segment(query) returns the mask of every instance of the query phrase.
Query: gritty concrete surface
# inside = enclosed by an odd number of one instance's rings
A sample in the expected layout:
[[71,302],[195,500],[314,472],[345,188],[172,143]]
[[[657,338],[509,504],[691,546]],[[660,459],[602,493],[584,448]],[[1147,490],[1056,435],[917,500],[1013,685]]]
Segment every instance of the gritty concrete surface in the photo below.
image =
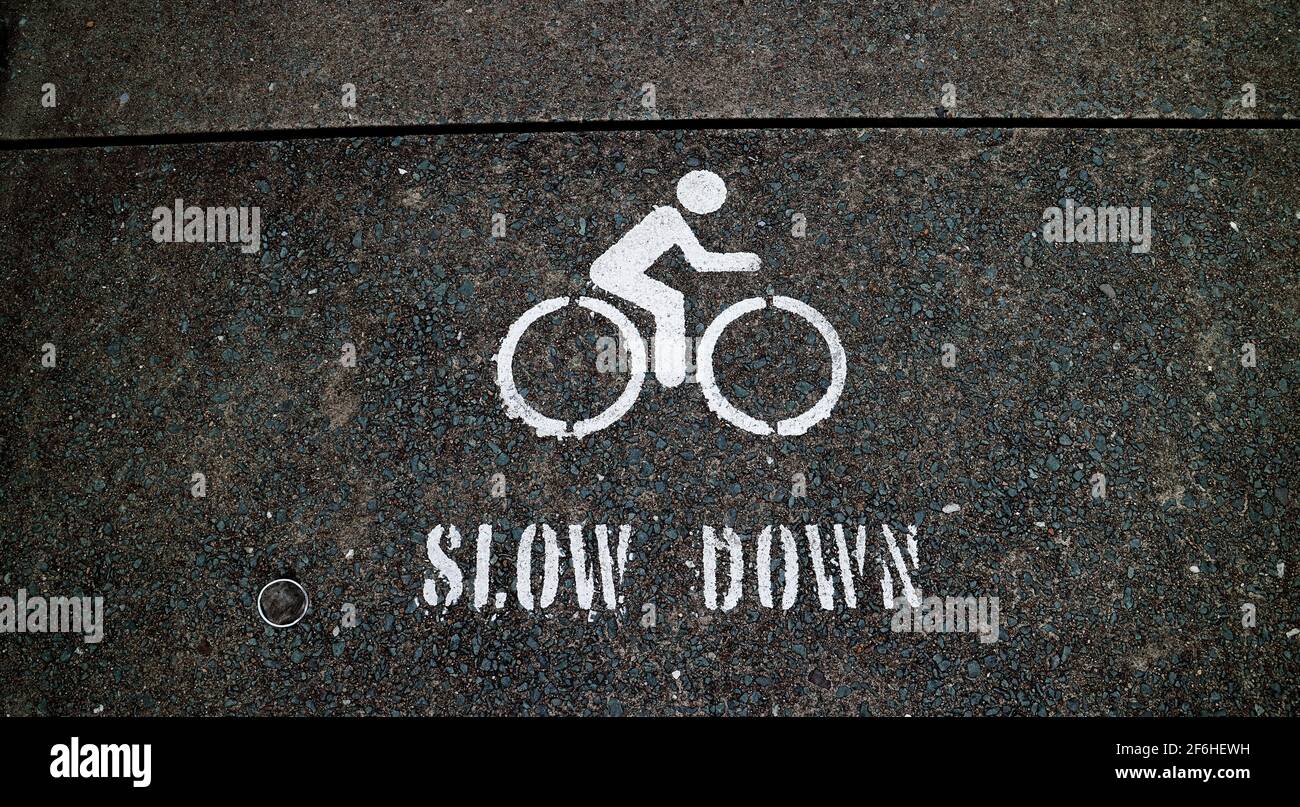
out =
[[[0,164],[3,361],[0,594],[103,595],[108,614],[101,644],[65,635],[0,635],[2,714],[303,714],[1295,714],[1299,693],[1296,587],[1298,234],[1297,135],[1284,132],[993,130],[796,130],[368,139],[4,153]],[[667,390],[651,379],[626,418],[583,441],[541,439],[502,412],[491,359],[509,323],[540,298],[591,293],[589,263],[655,205],[672,203],[676,177],[704,166],[727,179],[728,204],[694,226],[707,247],[759,253],[760,274],[699,277],[674,254],[654,274],[684,290],[694,335],[730,301],[774,292],[807,301],[834,323],[848,352],[848,385],[832,416],[800,438],[757,438],[714,418],[694,383]],[[1000,597],[1002,626],[996,644],[965,634],[894,633],[870,574],[857,608],[820,609],[801,534],[798,602],[788,611],[762,607],[755,596],[754,535],[763,524],[919,527],[917,582],[926,593]],[[457,524],[469,542],[453,555],[469,573],[477,524],[493,523],[492,588],[510,591],[521,529],[534,522],[633,525],[620,609],[581,611],[567,571],[551,608],[449,606],[431,607],[420,594],[432,571],[424,536],[436,525]],[[827,360],[810,331],[764,314],[742,324],[718,347],[721,387],[755,413],[790,414],[826,384]],[[524,342],[518,362],[529,397],[553,411],[604,406],[623,380],[595,370],[595,323],[557,316]],[[1156,236],[1147,256],[1116,244],[1047,245],[1038,233],[1043,209],[1064,200],[1152,206]],[[198,205],[259,205],[264,241],[255,255],[230,245],[154,243],[150,211],[179,197]],[[743,600],[733,611],[708,611],[702,603],[701,527],[730,524],[746,536]],[[255,593],[280,575],[303,581],[312,607],[300,625],[277,632],[258,621]],[[206,498],[189,494],[193,472],[206,474]],[[1089,491],[1096,472],[1109,480],[1104,500]],[[355,368],[340,363],[344,342],[358,347]],[[1243,343],[1257,347],[1257,366],[1241,365]],[[44,344],[57,347],[56,367],[41,366]],[[957,348],[955,367],[940,362],[944,342]],[[507,483],[505,499],[490,495],[495,473]],[[790,233],[795,213],[808,221],[804,238]],[[505,236],[492,238],[493,213],[504,215]]]
[[[13,138],[402,124],[662,118],[848,116],[1018,116],[1294,118],[1300,98],[1300,8],[1293,2],[1220,3],[1167,0],[1103,3],[1078,0],[1003,0],[999,2],[708,2],[688,3],[448,2],[369,4],[291,0],[240,3],[237,12],[219,4],[128,2],[41,3],[18,0],[9,4],[0,90],[0,136]],[[1257,88],[1257,107],[1243,108],[1241,87],[1249,81]],[[56,85],[58,106],[42,107],[42,87]],[[342,106],[344,83],[357,87],[356,108]],[[942,87],[952,83],[956,108],[942,107]],[[650,109],[646,83],[655,85]]]

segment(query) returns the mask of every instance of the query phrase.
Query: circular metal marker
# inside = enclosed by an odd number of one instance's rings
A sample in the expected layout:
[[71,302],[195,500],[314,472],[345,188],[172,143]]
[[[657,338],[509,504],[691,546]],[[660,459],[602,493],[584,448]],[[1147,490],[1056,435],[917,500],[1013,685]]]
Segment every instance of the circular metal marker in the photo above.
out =
[[309,606],[309,598],[304,588],[297,581],[287,578],[280,578],[267,583],[258,594],[257,604],[259,615],[269,625],[279,628],[289,627],[299,622],[305,615]]

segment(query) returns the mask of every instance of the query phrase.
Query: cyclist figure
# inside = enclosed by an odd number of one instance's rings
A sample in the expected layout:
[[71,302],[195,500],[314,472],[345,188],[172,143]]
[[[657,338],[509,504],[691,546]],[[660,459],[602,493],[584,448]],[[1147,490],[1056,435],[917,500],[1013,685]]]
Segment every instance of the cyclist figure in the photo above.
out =
[[[689,224],[674,206],[659,206],[592,263],[591,279],[598,288],[629,301],[651,313],[655,323],[653,359],[655,376],[664,387],[675,387],[684,381],[686,373],[685,297],[680,291],[647,276],[647,272],[664,253],[677,245],[693,269],[702,272],[750,272],[759,270],[760,260],[757,255],[745,252],[709,252],[701,246]],[[726,198],[725,183],[716,173],[698,169],[680,177],[676,187],[678,202],[692,213],[703,215],[719,210]]]

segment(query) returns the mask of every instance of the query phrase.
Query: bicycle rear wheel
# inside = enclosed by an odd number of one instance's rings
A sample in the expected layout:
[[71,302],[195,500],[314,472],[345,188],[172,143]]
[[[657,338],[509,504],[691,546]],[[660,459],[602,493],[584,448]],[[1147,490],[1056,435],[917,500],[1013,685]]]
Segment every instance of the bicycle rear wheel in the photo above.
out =
[[512,324],[493,359],[497,365],[497,382],[508,417],[521,419],[542,437],[582,437],[611,425],[629,411],[639,395],[647,370],[647,349],[635,325],[621,312],[606,302],[582,296],[575,301],[577,305],[608,318],[618,329],[628,354],[630,375],[627,386],[613,404],[596,416],[569,423],[543,414],[526,402],[514,383],[513,360],[520,338],[535,321],[568,305],[570,297],[548,298],[531,307]]

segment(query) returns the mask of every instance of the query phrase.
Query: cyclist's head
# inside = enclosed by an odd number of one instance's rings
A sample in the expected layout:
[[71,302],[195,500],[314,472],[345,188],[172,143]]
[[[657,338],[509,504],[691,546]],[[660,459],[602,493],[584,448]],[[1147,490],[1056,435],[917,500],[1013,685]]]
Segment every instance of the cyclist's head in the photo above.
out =
[[688,173],[679,179],[676,188],[678,200],[687,210],[697,214],[706,214],[718,210],[724,202],[727,194],[724,181],[715,173],[705,170],[697,170]]

